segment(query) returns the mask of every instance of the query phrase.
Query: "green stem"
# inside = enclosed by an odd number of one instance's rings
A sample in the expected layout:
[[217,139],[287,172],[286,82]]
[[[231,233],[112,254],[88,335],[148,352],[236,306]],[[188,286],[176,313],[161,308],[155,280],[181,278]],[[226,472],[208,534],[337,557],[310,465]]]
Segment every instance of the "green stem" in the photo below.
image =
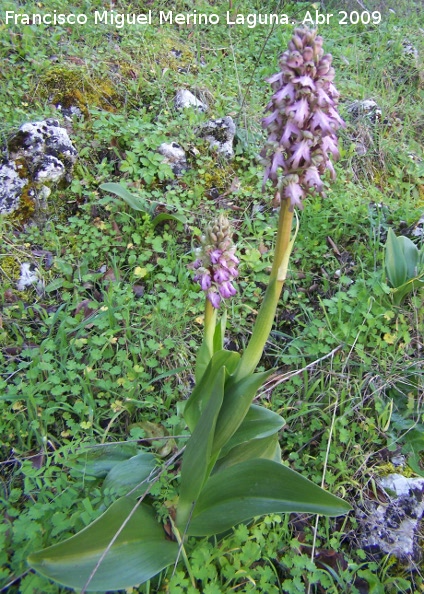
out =
[[204,341],[206,344],[210,353],[210,357],[212,357],[214,351],[213,346],[213,342],[216,325],[217,313],[217,309],[214,308],[208,298],[206,298],[205,310],[204,321]]
[[193,587],[194,589],[196,586],[196,581],[191,568],[187,554],[185,550],[184,544],[184,540],[185,534],[182,538],[178,529],[175,525],[173,520],[170,515],[169,518],[174,536],[175,536],[179,546],[178,557],[174,568],[174,572],[178,562],[180,554],[182,555],[183,559]]
[[273,323],[279,299],[286,277],[289,257],[292,249],[293,241],[291,241],[291,231],[294,212],[290,208],[290,200],[284,199],[281,205],[274,258],[268,286],[264,298],[256,320],[252,335],[241,359],[235,375],[235,381],[238,381],[254,372],[262,356],[263,350],[268,339]]

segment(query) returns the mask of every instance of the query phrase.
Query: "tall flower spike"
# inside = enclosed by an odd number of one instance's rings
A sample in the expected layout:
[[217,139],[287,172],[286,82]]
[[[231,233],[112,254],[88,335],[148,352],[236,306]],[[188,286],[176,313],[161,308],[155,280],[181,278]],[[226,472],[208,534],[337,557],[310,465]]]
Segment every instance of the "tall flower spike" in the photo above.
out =
[[201,247],[197,248],[196,253],[197,258],[194,263],[190,265],[197,272],[193,279],[199,283],[214,308],[219,308],[222,298],[228,298],[236,294],[236,290],[232,282],[238,275],[237,265],[239,261],[235,254],[236,247],[233,245],[231,228],[228,220],[222,213],[213,223],[206,228],[205,234],[201,239]]
[[339,157],[336,132],[340,126],[345,126],[336,109],[339,95],[333,84],[334,70],[331,65],[332,56],[323,52],[322,45],[323,41],[317,32],[299,28],[295,31],[286,51],[280,57],[280,71],[268,79],[275,93],[267,107],[267,111],[271,112],[261,123],[268,132],[268,140],[261,154],[266,164],[264,185],[269,178],[276,189],[276,197],[290,200],[291,209],[295,206],[302,208],[302,199],[310,192],[324,196],[324,186],[321,179],[327,168],[334,179],[334,168],[329,155],[335,159]]

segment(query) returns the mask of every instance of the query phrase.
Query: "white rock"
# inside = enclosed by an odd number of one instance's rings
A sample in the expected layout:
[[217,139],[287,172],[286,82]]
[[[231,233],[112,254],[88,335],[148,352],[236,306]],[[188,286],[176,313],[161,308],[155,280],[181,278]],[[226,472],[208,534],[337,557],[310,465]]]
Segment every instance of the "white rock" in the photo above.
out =
[[55,157],[50,155],[45,155],[38,167],[36,172],[34,175],[34,181],[38,183],[43,183],[48,182],[57,183],[64,177],[66,172],[65,167],[61,161]]
[[176,109],[195,108],[199,111],[204,112],[208,111],[208,105],[198,99],[189,91],[185,89],[180,89],[176,94],[174,101],[175,107]]
[[27,182],[27,180],[20,177],[14,161],[11,161],[0,165],[0,214],[4,215],[9,214],[18,208],[21,194],[23,189]]
[[158,151],[160,154],[164,156],[164,162],[169,164],[174,174],[178,176],[183,174],[187,169],[186,153],[179,144],[175,142],[169,143],[163,143],[159,146]]
[[209,142],[209,148],[215,151],[220,155],[230,160],[234,155],[233,144],[236,128],[233,119],[229,116],[227,116],[222,118],[208,121],[198,129],[197,133]]
[[43,281],[39,277],[38,271],[35,265],[28,262],[21,263],[20,276],[16,286],[18,291],[23,291],[28,288],[34,286],[38,294],[42,294],[44,289],[44,285]]
[[[56,184],[64,179],[68,184],[71,180],[73,167],[77,158],[77,152],[72,143],[66,130],[60,126],[58,121],[53,119],[23,124],[17,133],[8,141],[8,159],[0,167],[0,214],[9,214],[19,208],[20,197],[25,188],[29,195],[39,196],[45,201],[48,195],[46,184]],[[41,201],[37,201],[34,206],[41,207]]]

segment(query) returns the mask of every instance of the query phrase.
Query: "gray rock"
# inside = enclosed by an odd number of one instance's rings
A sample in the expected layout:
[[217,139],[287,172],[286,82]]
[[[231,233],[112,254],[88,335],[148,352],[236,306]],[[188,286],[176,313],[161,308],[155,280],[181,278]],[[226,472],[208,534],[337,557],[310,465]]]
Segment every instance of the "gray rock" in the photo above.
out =
[[169,143],[163,143],[159,146],[158,151],[160,154],[164,156],[164,162],[170,165],[174,175],[179,176],[183,174],[187,170],[188,166],[187,167],[186,153],[179,144],[175,142]]
[[362,118],[367,118],[370,122],[375,123],[381,120],[382,116],[382,111],[378,105],[374,100],[370,99],[365,99],[352,102],[347,108],[348,113],[350,113],[354,122],[355,122]]
[[233,119],[229,116],[227,116],[222,118],[208,121],[197,130],[198,135],[206,139],[209,143],[209,148],[227,159],[231,159],[234,155],[233,144],[236,128]]
[[6,215],[11,213],[18,208],[21,194],[23,189],[27,183],[27,180],[20,177],[16,165],[12,160],[1,165],[0,166],[0,215]]
[[49,182],[56,183],[60,181],[64,177],[66,172],[64,164],[55,157],[51,155],[44,155],[44,156],[39,165],[36,169],[33,176],[33,180],[37,183],[42,183]]
[[208,109],[208,105],[200,100],[194,95],[189,91],[185,89],[182,89],[177,92],[174,100],[175,108],[179,110],[187,108],[195,108],[201,112],[206,112]]
[[410,233],[410,236],[420,238],[424,238],[424,214],[423,214],[415,225],[414,224]]
[[61,127],[58,121],[53,119],[42,121],[23,124],[17,134],[13,137],[9,143],[9,149],[10,157],[14,160],[21,157],[25,157],[27,161],[27,165],[32,173],[41,166],[45,156],[50,156],[55,157],[63,163],[67,174],[70,174],[77,158],[77,152],[72,143],[65,128]]
[[60,126],[58,120],[48,119],[44,121],[25,123],[19,130],[8,142],[8,158],[0,167],[0,214],[9,214],[18,209],[21,195],[25,191],[35,198],[35,207],[40,206],[41,202],[46,200],[51,191],[49,186],[63,182],[67,184],[71,181],[73,168],[77,158],[77,152],[72,143],[66,130]]
[[379,486],[386,491],[387,503],[378,503],[374,501],[369,501],[367,510],[358,510],[357,514],[361,535],[361,545],[364,549],[368,549],[375,553],[392,555],[403,561],[410,562],[418,561],[421,557],[421,551],[419,545],[419,525],[424,512],[424,478],[407,478],[399,474],[392,474],[379,480]]

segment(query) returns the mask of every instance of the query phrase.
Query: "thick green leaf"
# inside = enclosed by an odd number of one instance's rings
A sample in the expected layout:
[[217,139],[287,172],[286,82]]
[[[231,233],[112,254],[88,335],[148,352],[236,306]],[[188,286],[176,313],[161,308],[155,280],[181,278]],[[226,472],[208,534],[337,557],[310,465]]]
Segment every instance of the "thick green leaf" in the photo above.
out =
[[114,466],[136,455],[139,449],[136,444],[109,444],[85,449],[73,456],[67,463],[71,468],[75,468],[86,475],[101,478],[105,477]]
[[214,379],[210,397],[205,409],[201,415],[193,433],[186,446],[182,462],[180,494],[177,512],[177,525],[183,532],[192,508],[211,469],[211,454],[216,422],[223,400],[225,376],[225,367],[220,367]]
[[237,524],[253,517],[271,513],[296,512],[314,513],[331,516],[346,514],[351,508],[347,503],[323,490],[312,482],[279,463],[265,459],[257,459],[247,461],[223,470],[211,476],[206,483],[194,509],[188,531],[188,535],[207,536],[223,532]]
[[225,309],[220,321],[216,325],[213,340],[213,349],[215,353],[224,348],[224,340],[226,327],[227,315]]
[[161,213],[156,216],[155,216],[151,222],[151,223],[154,229],[159,223],[163,221],[170,220],[174,220],[178,222],[180,222],[184,224],[187,222],[187,218],[182,214],[176,213]]
[[234,447],[224,456],[219,458],[213,469],[214,473],[222,471],[225,468],[239,464],[244,461],[253,459],[264,458],[281,463],[281,452],[278,441],[278,434],[274,434],[263,438],[253,439],[245,443],[243,443]]
[[213,452],[216,453],[222,449],[237,430],[246,416],[252,402],[259,388],[272,371],[251,374],[234,384],[232,383],[231,379],[227,382],[223,402],[216,426],[215,437],[213,448]]
[[406,274],[406,280],[416,277],[418,273],[419,251],[416,245],[407,237],[403,236],[397,237],[397,241],[404,255],[404,259],[406,264],[407,269]]
[[260,439],[268,437],[275,434],[285,425],[285,421],[281,416],[274,412],[261,406],[252,404],[240,426],[228,442],[223,447],[220,454],[220,458],[226,456],[231,449],[241,444],[249,442],[254,439]]
[[421,279],[422,275],[421,276],[410,280],[403,285],[397,288],[392,290],[393,298],[395,304],[400,305],[405,297],[410,293],[419,289],[423,288],[424,284],[424,280]]
[[407,280],[407,265],[402,247],[392,229],[389,227],[385,250],[385,264],[388,278],[392,287],[397,288],[404,284]]
[[155,205],[150,205],[147,201],[140,197],[133,194],[127,190],[124,186],[119,183],[105,183],[100,185],[100,189],[116,195],[126,202],[130,207],[137,211],[143,212],[151,214],[154,209]]
[[103,485],[103,489],[108,489],[116,495],[124,495],[139,485],[144,492],[146,485],[140,484],[146,480],[156,467],[155,458],[151,453],[142,452],[126,460],[115,464],[106,477]]
[[193,432],[202,412],[206,406],[210,396],[213,384],[213,381],[221,367],[225,367],[229,375],[235,370],[241,356],[238,353],[224,350],[222,350],[215,353],[209,363],[202,377],[200,382],[194,389],[184,409],[184,417],[191,432]]
[[196,385],[197,387],[200,383],[211,360],[213,353],[212,353],[206,340],[203,340],[201,345],[197,352],[196,358],[195,371],[195,377]]
[[[86,590],[100,592],[121,590],[142,583],[151,578],[163,569],[175,562],[178,552],[178,544],[165,539],[163,530],[156,520],[153,511],[148,505],[141,503],[121,532],[103,560]],[[30,566],[37,571],[49,578],[74,589],[82,589],[103,553],[134,508],[134,500],[124,497],[115,502],[101,517],[72,538],[31,555],[28,560]]]

